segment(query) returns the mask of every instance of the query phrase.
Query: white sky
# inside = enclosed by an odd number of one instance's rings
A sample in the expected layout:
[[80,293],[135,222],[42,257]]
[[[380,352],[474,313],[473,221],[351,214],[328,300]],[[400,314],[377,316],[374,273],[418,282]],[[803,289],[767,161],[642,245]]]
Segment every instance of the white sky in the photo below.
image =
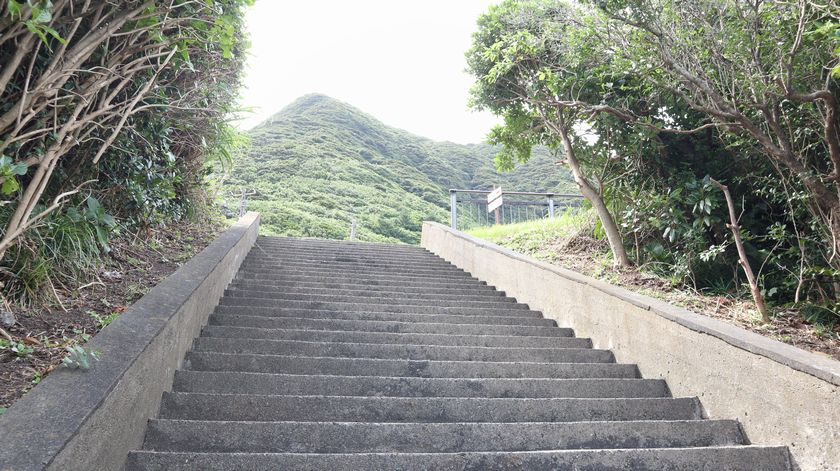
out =
[[241,104],[254,109],[254,114],[242,121],[240,127],[250,128],[272,115],[297,98],[308,93],[323,93],[359,108],[388,124],[428,138],[464,143],[480,143],[498,119],[487,113],[478,113],[467,110],[468,91],[474,79],[464,71],[466,65],[464,54],[469,47],[477,19],[495,0],[426,0],[422,1],[390,0],[258,0],[246,17],[252,43]]

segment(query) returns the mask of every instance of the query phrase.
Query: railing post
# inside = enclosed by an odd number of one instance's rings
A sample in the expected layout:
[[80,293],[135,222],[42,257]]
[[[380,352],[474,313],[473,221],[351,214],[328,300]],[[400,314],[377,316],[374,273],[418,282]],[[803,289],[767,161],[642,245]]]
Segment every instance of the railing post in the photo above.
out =
[[554,217],[555,207],[554,203],[553,194],[548,194],[548,202],[549,214],[549,218],[553,219]]
[[450,215],[451,227],[453,230],[457,230],[457,193],[455,189],[450,189]]

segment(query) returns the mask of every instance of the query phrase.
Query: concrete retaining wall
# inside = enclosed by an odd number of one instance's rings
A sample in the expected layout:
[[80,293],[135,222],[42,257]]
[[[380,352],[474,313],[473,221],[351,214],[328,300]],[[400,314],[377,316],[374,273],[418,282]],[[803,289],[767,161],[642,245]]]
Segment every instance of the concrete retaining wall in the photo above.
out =
[[557,321],[560,326],[574,328],[579,337],[591,337],[596,348],[612,349],[620,363],[637,363],[645,378],[665,378],[674,396],[698,396],[710,418],[740,419],[750,441],[765,445],[788,445],[801,470],[839,470],[840,464],[840,362],[802,350],[705,316],[524,256],[441,225],[427,222],[423,225],[422,246]]
[[0,417],[0,471],[44,470],[121,470],[129,450],[141,448],[148,418],[157,415],[162,393],[170,389],[175,371],[256,239],[259,226],[259,214],[248,213],[201,252],[139,300],[115,321],[90,340],[86,347],[102,352],[102,358],[88,371],[57,369]]

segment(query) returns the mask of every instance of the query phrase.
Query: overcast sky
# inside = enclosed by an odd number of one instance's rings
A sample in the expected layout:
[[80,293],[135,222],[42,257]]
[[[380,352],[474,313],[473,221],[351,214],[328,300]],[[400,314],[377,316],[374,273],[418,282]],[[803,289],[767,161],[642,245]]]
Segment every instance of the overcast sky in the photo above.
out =
[[497,0],[426,0],[418,2],[387,0],[258,0],[248,13],[247,22],[252,41],[241,105],[253,108],[255,112],[240,124],[247,129],[269,117],[300,96],[309,93],[323,93],[355,106],[388,124],[425,137],[462,143],[481,142],[497,119],[490,114],[470,112],[467,107],[468,91],[474,79],[464,71],[466,66],[464,54],[469,47],[477,17]]

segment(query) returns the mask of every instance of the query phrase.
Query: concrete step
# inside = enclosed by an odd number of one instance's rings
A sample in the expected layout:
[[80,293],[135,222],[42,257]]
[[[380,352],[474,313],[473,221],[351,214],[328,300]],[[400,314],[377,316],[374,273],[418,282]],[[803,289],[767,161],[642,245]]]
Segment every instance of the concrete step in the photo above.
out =
[[282,286],[251,282],[247,280],[237,280],[228,285],[228,290],[233,291],[265,292],[284,293],[296,295],[319,295],[373,297],[400,297],[408,299],[423,299],[431,296],[440,299],[463,301],[493,301],[508,300],[512,303],[515,298],[506,297],[504,292],[485,288],[477,289],[446,289],[395,287],[379,286],[374,289],[366,289],[364,285],[346,285],[342,288],[299,286],[292,285]]
[[473,296],[504,297],[506,292],[497,290],[492,287],[475,283],[461,287],[438,283],[430,283],[424,286],[418,286],[402,284],[369,285],[362,283],[318,282],[296,281],[276,281],[252,279],[234,279],[228,287],[232,289],[285,290],[292,292],[351,292],[374,293],[378,292],[391,293],[400,293],[412,295],[428,295],[432,293],[450,296]]
[[318,294],[298,296],[279,291],[256,291],[228,290],[225,298],[238,301],[245,300],[261,300],[283,302],[332,303],[341,304],[363,304],[367,305],[374,304],[384,306],[424,306],[457,307],[499,309],[510,309],[529,310],[528,305],[516,302],[515,298],[498,297],[464,301],[456,299],[439,298],[435,296],[430,296],[415,298],[406,298],[386,296],[367,296]]
[[739,446],[724,447],[603,450],[577,450],[518,452],[420,453],[314,454],[289,454],[205,453],[187,452],[181,453],[142,451],[130,453],[128,461],[128,471],[165,471],[246,469],[251,471],[288,470],[308,471],[389,470],[413,471],[440,470],[472,470],[495,471],[507,470],[602,471],[650,470],[667,471],[691,471],[699,469],[721,471],[790,471],[790,457],[785,447]]
[[383,255],[399,253],[416,254],[425,254],[432,255],[432,253],[418,245],[411,245],[393,244],[370,242],[353,242],[341,240],[301,239],[285,238],[281,239],[265,238],[258,238],[254,250],[285,249],[307,249],[311,250],[316,249],[326,252],[337,252],[341,253],[354,252],[369,252]]
[[379,332],[314,330],[306,329],[280,329],[237,326],[223,326],[209,325],[204,327],[201,333],[201,337],[281,340],[292,340],[314,342],[358,343],[371,344],[395,344],[457,346],[500,347],[557,348],[592,348],[592,341],[587,338],[549,336],[547,337],[495,335],[471,335]]
[[458,306],[462,305],[471,306],[500,306],[509,307],[513,304],[518,304],[514,298],[477,296],[479,297],[463,296],[456,297],[448,296],[438,296],[430,293],[424,296],[417,295],[413,296],[408,296],[398,293],[388,293],[374,292],[363,294],[358,293],[346,294],[335,294],[326,292],[298,294],[280,290],[261,290],[227,289],[224,295],[234,298],[249,298],[274,299],[286,301],[304,301],[356,303],[402,304],[417,305],[450,305]]
[[391,246],[365,247],[358,247],[342,246],[338,247],[266,244],[258,244],[253,251],[256,253],[261,253],[283,255],[290,253],[303,253],[307,252],[320,256],[353,257],[367,256],[382,259],[387,259],[407,257],[434,259],[439,257],[419,247],[401,247]]
[[308,266],[347,267],[360,267],[389,269],[394,268],[406,268],[464,271],[462,269],[444,259],[432,257],[428,258],[395,258],[339,256],[326,256],[322,254],[304,254],[303,253],[276,255],[252,252],[243,260],[243,264],[260,264],[277,266],[296,265]]
[[181,452],[264,453],[455,453],[483,451],[530,451],[568,449],[616,449],[726,446],[744,444],[744,439],[737,421],[720,420],[596,422],[535,423],[379,423],[190,421],[158,419],[150,421],[143,448],[148,450]]
[[259,262],[267,264],[282,265],[290,263],[324,265],[358,265],[372,267],[403,267],[410,266],[432,268],[440,268],[459,269],[457,266],[443,259],[435,257],[420,257],[393,259],[378,257],[361,256],[357,257],[339,256],[331,256],[318,253],[309,254],[305,253],[273,254],[252,252],[242,261],[246,263]]
[[231,371],[285,374],[310,374],[366,376],[371,375],[403,377],[449,378],[632,378],[640,378],[637,365],[610,363],[554,363],[520,362],[433,361],[421,360],[321,357],[250,354],[235,354],[193,351],[188,353],[183,368],[198,371]]
[[395,284],[372,285],[361,282],[332,282],[325,280],[321,282],[297,281],[277,281],[253,279],[236,279],[228,286],[232,288],[255,289],[285,289],[297,292],[343,291],[384,292],[397,292],[409,294],[428,294],[432,293],[444,295],[471,295],[494,296],[505,296],[505,292],[483,284],[471,283],[465,286],[461,286],[444,283],[429,282],[417,285]]
[[[275,275],[278,273],[304,273],[349,274],[357,274],[371,277],[379,273],[381,277],[395,277],[415,278],[420,279],[432,277],[439,277],[454,280],[475,280],[475,278],[467,272],[455,269],[449,270],[415,270],[407,269],[400,271],[379,270],[370,268],[345,268],[326,265],[303,265],[259,267],[251,267],[243,265],[239,270],[241,272],[254,273],[262,273],[268,275]],[[407,268],[411,266],[411,263],[406,263]]]
[[249,261],[242,264],[240,270],[252,272],[263,271],[269,272],[288,271],[320,272],[337,273],[368,273],[386,275],[431,276],[472,277],[469,273],[454,267],[439,267],[417,266],[412,263],[389,266],[373,266],[361,264],[338,263],[334,264],[303,262],[286,262],[282,263]]
[[380,299],[425,300],[431,297],[438,300],[461,303],[478,302],[502,302],[515,303],[516,299],[503,296],[499,292],[491,291],[481,291],[468,294],[463,293],[455,294],[440,293],[435,291],[413,292],[386,291],[382,290],[377,291],[357,289],[347,289],[343,290],[287,288],[242,286],[238,284],[231,284],[224,294],[234,297],[253,297],[276,298],[282,296],[283,299],[310,300],[321,297],[326,299],[346,297],[373,299]]
[[182,370],[176,372],[172,391],[177,392],[232,394],[278,395],[366,396],[389,397],[461,397],[508,398],[619,398],[670,397],[667,387],[663,380],[638,379],[618,379],[474,378],[415,378],[380,376],[307,375],[274,374],[245,372],[218,372]]
[[582,362],[587,363],[614,362],[612,351],[587,348],[534,348],[478,347],[422,345],[374,344],[355,344],[347,343],[225,338],[200,337],[195,340],[194,350],[227,353],[244,353],[282,355],[322,356],[337,357],[459,361],[519,361],[567,363]]
[[264,257],[253,257],[244,259],[241,266],[245,267],[262,268],[274,270],[295,270],[322,269],[352,271],[380,271],[384,273],[440,273],[465,274],[464,270],[441,261],[435,261],[419,263],[415,261],[400,261],[396,260],[385,263],[372,263],[335,260],[305,260],[291,257],[287,259],[283,259]]
[[487,286],[485,282],[472,278],[461,278],[451,279],[441,278],[392,276],[388,277],[381,277],[335,274],[311,274],[303,272],[271,273],[258,274],[243,272],[237,272],[235,280],[257,280],[264,283],[289,282],[332,283],[378,286],[386,286],[390,288],[402,286],[451,288],[469,288],[481,286]]
[[262,307],[226,306],[216,306],[215,313],[220,314],[244,315],[277,318],[289,317],[315,319],[369,320],[380,321],[415,322],[445,323],[487,325],[506,325],[539,326],[547,327],[556,326],[556,322],[552,320],[538,317],[526,317],[518,315],[498,315],[494,313],[483,313],[486,315],[464,314],[460,315],[446,314],[431,314],[419,312],[411,313],[344,311],[284,308],[280,307]]
[[573,398],[468,398],[319,396],[214,394],[167,392],[163,396],[160,418],[173,419],[251,421],[416,422],[551,422],[653,420],[698,420],[702,418],[699,402],[696,398],[611,398],[605,399]]
[[518,316],[536,318],[543,317],[540,312],[529,310],[528,305],[512,303],[487,304],[481,303],[470,303],[466,306],[422,304],[390,304],[375,302],[362,303],[348,302],[316,301],[294,301],[277,299],[253,298],[223,297],[218,304],[224,306],[253,307],[275,307],[293,309],[320,310],[326,310],[348,312],[379,312],[402,313],[416,313],[462,315],[500,315],[510,317]]
[[351,251],[362,251],[369,250],[374,252],[386,254],[391,253],[404,253],[427,254],[432,255],[432,253],[417,245],[370,242],[301,239],[297,240],[291,239],[260,239],[256,241],[255,247],[267,250],[271,248],[309,250],[314,249],[326,251],[348,252]]
[[407,333],[464,335],[494,335],[517,336],[555,337],[573,337],[574,333],[571,329],[554,327],[520,326],[509,326],[439,323],[381,321],[329,319],[281,318],[212,314],[209,320],[209,325],[249,327],[272,329],[296,329],[338,331]]
[[273,269],[280,269],[290,271],[304,271],[309,269],[360,272],[382,271],[384,273],[398,274],[398,272],[418,273],[439,272],[454,274],[466,274],[464,270],[441,259],[436,258],[423,260],[413,259],[395,259],[384,261],[379,260],[375,262],[362,259],[355,261],[345,258],[334,259],[329,257],[317,258],[313,255],[299,255],[293,254],[286,257],[263,257],[246,259],[243,263],[242,267],[249,267]]
[[237,274],[261,277],[265,275],[274,276],[292,274],[304,274],[308,276],[339,277],[353,277],[359,279],[372,279],[396,281],[421,281],[430,279],[443,280],[450,282],[460,282],[466,280],[478,280],[467,273],[449,272],[398,271],[364,270],[349,270],[324,267],[270,268],[241,266]]

